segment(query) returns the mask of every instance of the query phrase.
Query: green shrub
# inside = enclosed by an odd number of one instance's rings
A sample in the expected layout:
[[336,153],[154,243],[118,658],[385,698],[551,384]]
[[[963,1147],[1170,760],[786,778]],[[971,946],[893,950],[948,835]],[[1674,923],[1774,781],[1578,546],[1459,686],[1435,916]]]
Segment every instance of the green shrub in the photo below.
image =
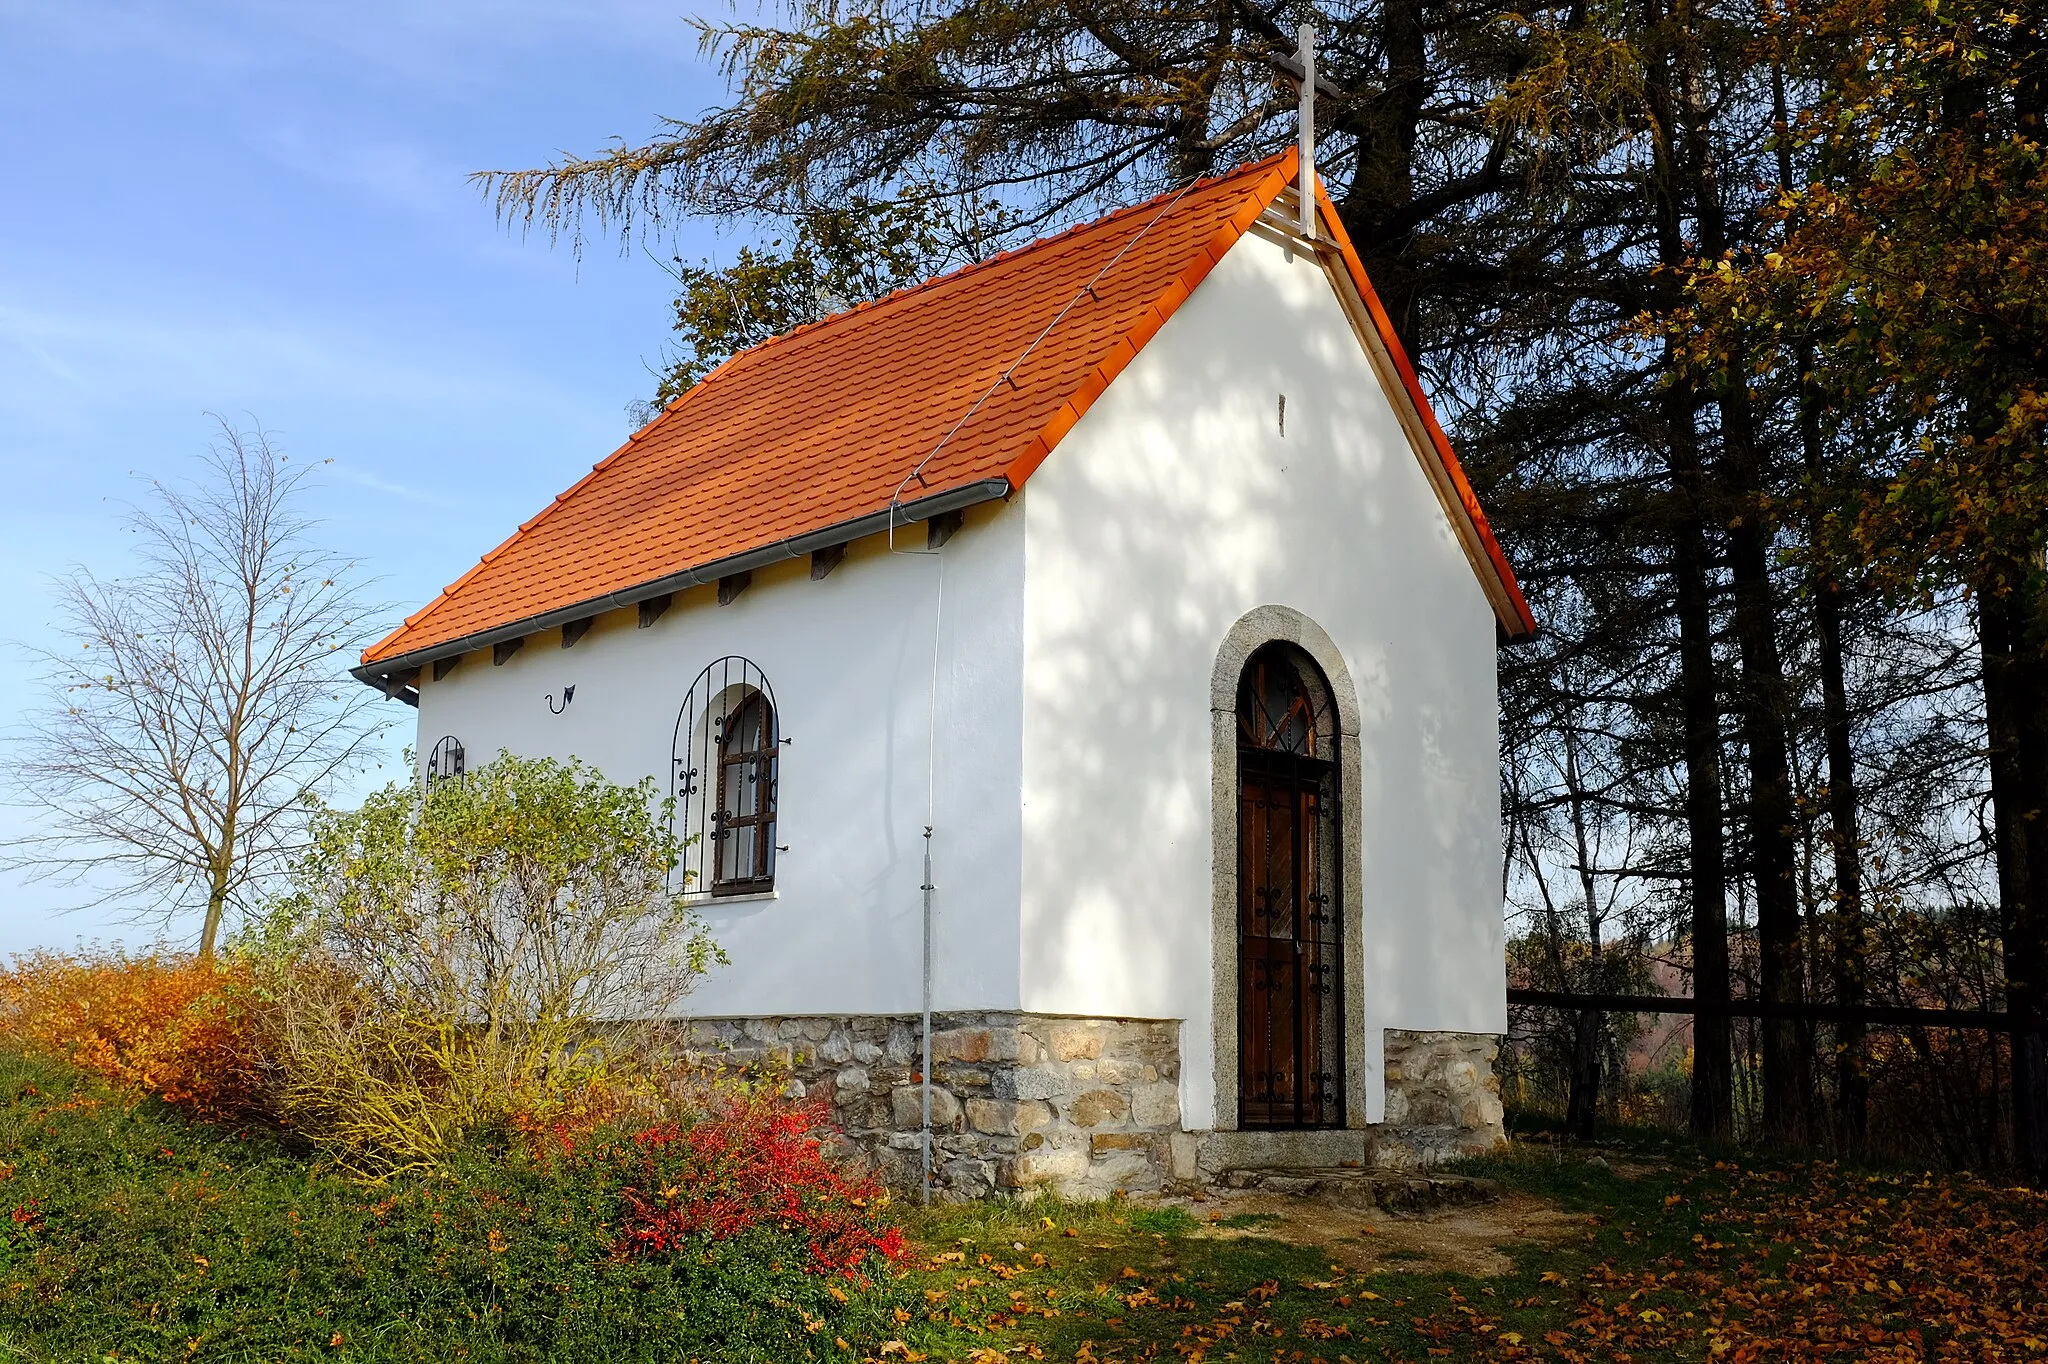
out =
[[668,891],[679,848],[650,783],[614,785],[583,765],[502,755],[458,781],[387,787],[353,811],[322,810],[314,820],[311,846],[295,866],[292,892],[273,908],[254,949],[270,991],[268,1055],[277,1070],[277,1110],[354,1172],[371,1177],[430,1166],[522,1114],[540,1121],[635,1077],[651,1035],[720,953],[688,905]]
[[42,1359],[623,1361],[852,1359],[894,1332],[904,1290],[890,1274],[818,1273],[812,1228],[756,1217],[720,1236],[703,1227],[653,1252],[622,1247],[626,1181],[639,1176],[630,1134],[601,1137],[577,1160],[463,1150],[430,1175],[396,1175],[381,1189],[318,1173],[271,1135],[184,1123],[159,1104],[125,1097],[60,1062],[0,1051],[0,1203],[12,1216],[0,1222],[0,1352]]

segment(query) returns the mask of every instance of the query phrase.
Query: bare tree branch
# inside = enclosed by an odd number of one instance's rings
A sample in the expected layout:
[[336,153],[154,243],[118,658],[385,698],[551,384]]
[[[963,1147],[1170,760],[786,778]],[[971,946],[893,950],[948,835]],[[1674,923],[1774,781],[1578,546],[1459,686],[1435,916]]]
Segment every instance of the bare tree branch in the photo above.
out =
[[211,956],[230,917],[243,911],[303,842],[310,800],[359,767],[381,726],[369,711],[374,697],[343,683],[341,665],[367,638],[350,564],[311,545],[312,523],[301,510],[311,468],[292,464],[261,430],[244,433],[222,421],[220,439],[202,459],[199,481],[185,487],[152,481],[148,496],[125,520],[138,545],[134,573],[109,580],[77,567],[55,581],[64,649],[29,650],[44,672],[49,700],[18,735],[10,777],[16,802],[39,812],[45,828],[0,846],[0,866],[95,890],[91,904],[129,902],[139,918],[170,923],[198,913],[200,953]]

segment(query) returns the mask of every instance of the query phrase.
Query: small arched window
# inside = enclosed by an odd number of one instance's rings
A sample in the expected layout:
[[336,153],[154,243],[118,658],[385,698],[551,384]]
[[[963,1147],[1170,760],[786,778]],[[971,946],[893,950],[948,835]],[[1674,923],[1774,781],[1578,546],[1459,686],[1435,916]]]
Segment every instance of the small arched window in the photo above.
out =
[[1240,748],[1327,762],[1335,759],[1335,711],[1327,685],[1314,661],[1296,646],[1276,642],[1259,648],[1247,662],[1239,681],[1238,714]]
[[714,662],[698,675],[679,713],[672,752],[672,768],[679,832],[685,841],[680,872],[684,891],[724,896],[765,892],[773,888],[777,852],[776,827],[780,735],[773,693],[759,669],[747,659],[732,655]]
[[440,781],[460,779],[466,772],[466,756],[464,747],[456,736],[446,734],[434,745],[424,769],[425,782],[429,790]]

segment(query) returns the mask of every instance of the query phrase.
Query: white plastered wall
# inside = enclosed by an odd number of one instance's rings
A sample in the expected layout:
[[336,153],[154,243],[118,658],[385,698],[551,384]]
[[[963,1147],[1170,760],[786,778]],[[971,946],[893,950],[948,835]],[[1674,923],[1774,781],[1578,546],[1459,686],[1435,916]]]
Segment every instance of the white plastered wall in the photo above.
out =
[[[806,559],[756,571],[748,591],[722,608],[710,586],[682,594],[650,628],[638,629],[635,609],[609,612],[570,650],[555,629],[533,635],[502,667],[475,651],[443,680],[422,682],[418,749],[424,755],[444,733],[458,736],[473,767],[504,749],[526,756],[578,757],[621,783],[653,776],[666,794],[673,732],[684,697],[702,667],[727,654],[743,655],[763,669],[778,702],[783,735],[776,842],[781,845],[774,898],[705,902],[703,915],[732,962],[710,974],[687,1003],[696,1016],[910,1013],[920,1007],[921,903],[938,563],[932,556],[890,554],[883,536],[857,542],[827,579],[811,581]],[[998,503],[968,512],[966,526],[944,547],[945,595],[938,672],[935,863],[939,905],[935,979],[937,1008],[1017,1008],[1018,949],[1022,511]],[[546,696],[576,686],[569,708],[551,715]],[[924,548],[922,525],[898,534],[903,547]]]
[[1027,1011],[1183,1019],[1182,1104],[1186,1127],[1213,1123],[1211,673],[1230,626],[1259,605],[1289,606],[1321,625],[1341,651],[1361,707],[1361,783],[1343,798],[1358,805],[1362,834],[1345,859],[1363,891],[1363,965],[1364,1033],[1345,1048],[1366,1066],[1367,1121],[1382,1120],[1382,1030],[1505,1031],[1494,616],[1322,267],[1257,236],[1243,237],[1032,477],[1025,490],[1022,1005]]

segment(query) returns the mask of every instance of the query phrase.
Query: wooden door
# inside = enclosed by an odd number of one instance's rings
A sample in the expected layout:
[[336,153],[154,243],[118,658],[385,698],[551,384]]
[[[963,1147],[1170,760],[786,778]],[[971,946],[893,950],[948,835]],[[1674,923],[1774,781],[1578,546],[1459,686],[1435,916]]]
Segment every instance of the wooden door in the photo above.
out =
[[1239,1122],[1241,1127],[1318,1127],[1342,1125],[1342,1045],[1341,914],[1337,886],[1336,767],[1327,755],[1335,745],[1302,742],[1300,725],[1294,726],[1295,742],[1285,742],[1288,726],[1242,726],[1239,753],[1238,883],[1239,887]]

